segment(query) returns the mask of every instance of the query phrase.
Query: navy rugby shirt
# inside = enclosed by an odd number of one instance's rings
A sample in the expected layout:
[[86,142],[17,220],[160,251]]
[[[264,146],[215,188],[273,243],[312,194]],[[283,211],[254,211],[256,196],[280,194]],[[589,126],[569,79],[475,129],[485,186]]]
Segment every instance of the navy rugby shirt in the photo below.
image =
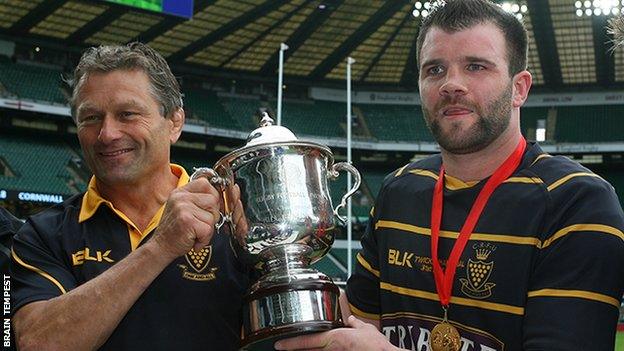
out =
[[[248,273],[235,258],[226,235],[220,233],[213,237],[211,244],[197,253],[193,251],[173,261],[151,284],[127,313],[101,350],[234,350],[238,349],[241,328],[242,298],[248,287]],[[50,299],[65,293],[102,273],[150,238],[162,215],[164,206],[155,215],[145,231],[141,232],[127,217],[99,195],[93,178],[84,196],[77,195],[30,218],[16,236],[13,251],[12,269],[14,282],[13,293],[13,311],[31,302]],[[181,166],[171,165],[172,172],[179,177],[178,188],[188,182],[189,176]],[[93,315],[91,320],[97,324],[97,316]]]
[[[529,143],[522,162],[514,174],[496,189],[483,211],[457,266],[448,316],[462,337],[462,350],[472,351],[573,350],[612,350],[620,304],[624,290],[624,215],[613,187],[594,173],[566,157],[547,155],[536,143]],[[432,272],[430,226],[432,196],[442,160],[438,154],[405,166],[385,179],[370,218],[353,274],[347,283],[347,297],[355,314],[366,318],[379,320],[384,333],[396,346],[413,350],[427,350],[431,330],[443,315]],[[471,207],[487,180],[469,184],[446,175],[439,254],[444,266]]]

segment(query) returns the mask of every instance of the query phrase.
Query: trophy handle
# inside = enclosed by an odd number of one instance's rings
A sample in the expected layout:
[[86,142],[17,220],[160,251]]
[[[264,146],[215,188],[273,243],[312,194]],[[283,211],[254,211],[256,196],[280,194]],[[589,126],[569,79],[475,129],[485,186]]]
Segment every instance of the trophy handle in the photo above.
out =
[[[219,175],[214,169],[205,167],[200,167],[198,168],[194,167],[194,173],[190,177],[190,181],[196,180],[201,177],[208,179],[211,184],[217,187],[222,193],[229,182],[224,178]],[[217,231],[224,225],[226,221],[231,222],[229,215],[225,215],[219,210],[220,217],[219,222],[214,225]]]
[[353,166],[349,163],[345,162],[341,162],[334,164],[329,172],[329,179],[336,179],[338,176],[340,171],[347,171],[353,175],[355,179],[355,182],[352,187],[342,198],[340,203],[333,211],[336,217],[342,224],[346,224],[347,218],[338,214],[338,210],[346,206],[347,199],[355,193],[359,187],[361,183],[361,176],[358,170]]

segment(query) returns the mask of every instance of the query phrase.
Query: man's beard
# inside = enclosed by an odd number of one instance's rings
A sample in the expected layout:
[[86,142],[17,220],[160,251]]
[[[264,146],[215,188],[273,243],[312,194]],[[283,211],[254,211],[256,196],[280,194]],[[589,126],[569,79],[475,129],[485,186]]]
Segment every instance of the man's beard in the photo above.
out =
[[[497,99],[486,106],[484,110],[477,106],[459,98],[454,99],[450,98],[446,98],[439,103],[432,112],[423,104],[422,109],[426,123],[440,147],[449,152],[455,154],[464,154],[473,153],[481,150],[488,146],[505,131],[509,124],[511,116],[511,105],[512,87],[510,83]],[[444,106],[458,104],[471,108],[478,117],[477,121],[461,134],[463,121],[458,121],[450,124],[448,130],[443,130],[439,119],[435,118],[437,111],[440,111]]]

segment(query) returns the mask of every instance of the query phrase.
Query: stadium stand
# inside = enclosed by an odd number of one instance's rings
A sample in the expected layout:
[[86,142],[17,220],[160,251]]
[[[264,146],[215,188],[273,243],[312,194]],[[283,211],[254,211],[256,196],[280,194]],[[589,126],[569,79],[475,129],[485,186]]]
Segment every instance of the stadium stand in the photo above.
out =
[[236,120],[226,111],[215,93],[207,90],[190,89],[185,91],[184,96],[186,113],[188,118],[199,120],[204,122],[211,126],[219,128],[235,130],[241,130],[242,128]]
[[58,69],[36,66],[30,64],[18,63],[14,63],[5,56],[0,56],[0,82],[9,93],[21,99],[59,103],[65,103],[67,100],[60,90],[62,71]]
[[419,141],[434,141],[424,121],[420,106],[410,105],[389,105],[359,104],[358,106],[362,111],[369,129],[372,134],[376,139],[384,141],[412,142]]
[[376,198],[381,188],[384,179],[388,173],[385,173],[372,171],[370,172],[363,172],[362,175],[365,183],[369,190],[372,197]]
[[41,137],[11,136],[3,134],[0,138],[0,157],[10,169],[13,176],[0,175],[0,185],[6,189],[37,192],[52,193],[67,195],[73,194],[86,188],[85,180],[80,179],[70,172],[69,165],[74,158],[79,157],[70,147],[62,142],[49,137]]
[[624,113],[624,105],[598,105],[594,106],[562,106],[557,108],[557,113],[555,135],[556,142],[605,142],[624,141],[624,123],[622,123],[622,116]]
[[213,158],[204,158],[200,156],[190,155],[186,153],[182,152],[176,148],[172,148],[171,160],[172,162],[181,166],[185,168],[189,175],[193,173],[195,168],[202,167],[211,167],[215,164],[217,160]]
[[290,129],[297,135],[316,136],[334,138],[342,138],[346,137],[346,133],[341,126],[345,124],[346,114],[344,103],[317,101],[310,100],[309,102],[285,101],[283,109],[282,124]]
[[[290,129],[297,135],[307,136],[328,137],[333,138],[346,136],[344,129],[336,126],[344,125],[345,120],[344,113],[345,108],[343,103],[308,100],[309,101],[290,101],[286,100],[283,105],[282,118],[282,124]],[[218,97],[224,109],[230,116],[230,117],[238,122],[238,129],[247,132],[257,128],[258,118],[258,111],[262,108],[268,108],[268,105],[275,106],[275,101],[269,103],[258,100],[260,99],[239,97],[228,95]]]
[[242,131],[249,132],[257,128],[257,122],[255,117],[258,110],[262,105],[259,99],[247,98],[228,96],[221,96],[220,100],[224,108],[234,120],[236,120]]

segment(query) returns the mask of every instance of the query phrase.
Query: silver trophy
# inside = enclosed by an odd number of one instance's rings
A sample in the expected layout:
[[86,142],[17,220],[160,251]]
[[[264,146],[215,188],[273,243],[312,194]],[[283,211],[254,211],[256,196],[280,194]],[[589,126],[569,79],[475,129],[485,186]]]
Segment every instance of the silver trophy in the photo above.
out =
[[[327,330],[343,326],[339,304],[339,290],[330,277],[310,267],[311,263],[318,261],[330,250],[336,231],[335,218],[344,223],[345,219],[338,214],[338,209],[344,207],[347,200],[358,188],[362,180],[359,172],[347,162],[335,163],[330,149],[320,144],[298,140],[288,128],[273,125],[273,120],[265,114],[260,127],[250,134],[245,147],[232,151],[217,162],[213,168],[197,168],[191,179],[206,177],[223,191],[225,210],[220,225],[227,222],[232,234],[231,243],[239,259],[259,270],[262,276],[252,286],[246,296],[243,308],[242,350],[272,350],[274,341],[297,335]],[[343,169],[354,176],[354,185],[342,198],[341,202],[334,210],[326,180],[334,180]]]

